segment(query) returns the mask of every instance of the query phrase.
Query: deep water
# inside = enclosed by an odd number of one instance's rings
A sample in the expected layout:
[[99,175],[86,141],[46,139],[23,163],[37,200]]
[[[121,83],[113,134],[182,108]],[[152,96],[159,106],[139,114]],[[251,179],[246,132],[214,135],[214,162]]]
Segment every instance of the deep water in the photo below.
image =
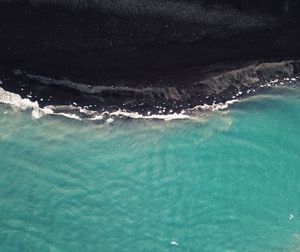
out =
[[130,120],[116,120],[112,123],[103,125],[52,116],[47,116],[34,121],[29,112],[19,112],[0,104],[0,251],[6,252],[21,251],[77,252],[114,251],[118,252],[151,251],[228,251],[300,251],[300,90],[284,88],[275,88],[270,91],[234,104],[226,111],[209,112],[201,115],[196,119],[168,121]]

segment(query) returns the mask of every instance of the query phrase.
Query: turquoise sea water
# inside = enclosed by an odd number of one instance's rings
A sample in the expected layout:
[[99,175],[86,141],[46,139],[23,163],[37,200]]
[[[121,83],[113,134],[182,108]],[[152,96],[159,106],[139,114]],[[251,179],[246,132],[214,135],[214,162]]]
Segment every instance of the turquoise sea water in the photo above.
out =
[[0,105],[0,251],[6,252],[21,251],[82,252],[109,251],[214,251],[300,251],[300,91],[291,89],[276,89],[272,94],[262,94],[232,105],[228,110],[204,114],[196,120],[159,121],[139,120],[122,120],[106,125],[48,116],[34,121],[29,112],[17,112],[5,105]]

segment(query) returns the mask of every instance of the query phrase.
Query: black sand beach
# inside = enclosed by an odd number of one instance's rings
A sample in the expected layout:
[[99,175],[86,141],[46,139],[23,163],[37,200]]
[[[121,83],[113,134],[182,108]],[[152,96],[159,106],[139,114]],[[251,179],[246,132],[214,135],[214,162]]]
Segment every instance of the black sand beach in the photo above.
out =
[[300,2],[296,1],[221,1],[208,2],[204,1],[95,1],[49,1],[1,1],[0,6],[0,78],[4,89],[38,101],[42,105],[66,105],[75,104],[99,110],[121,108],[144,113],[148,111],[166,113],[170,111],[178,111],[195,105],[219,103],[232,99],[238,94],[242,95],[248,90],[262,84],[266,78],[291,78],[299,73],[300,39],[299,27],[300,19],[298,13]]

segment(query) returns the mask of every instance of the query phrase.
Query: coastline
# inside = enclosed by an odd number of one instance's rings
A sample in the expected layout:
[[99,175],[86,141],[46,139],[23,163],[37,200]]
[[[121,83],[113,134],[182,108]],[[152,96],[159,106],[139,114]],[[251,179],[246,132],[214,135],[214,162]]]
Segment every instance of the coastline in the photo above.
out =
[[[298,11],[299,4],[296,0],[293,7],[287,10],[285,5],[264,0],[259,6],[251,5],[243,8],[243,1],[229,1],[224,5],[211,5],[203,1],[187,2],[170,1],[160,7],[153,1],[137,10],[133,8],[138,3],[133,0],[128,0],[129,7],[125,9],[118,3],[108,8],[100,4],[97,8],[69,6],[69,1],[64,5],[51,0],[43,1],[37,0],[35,5],[30,1],[5,1],[0,4],[0,72],[1,88],[40,103],[40,107],[61,105],[66,106],[75,105],[100,112],[122,110],[137,112],[143,114],[165,114],[171,111],[177,113],[197,106],[219,104],[243,96],[269,81],[277,79],[294,78],[299,74],[300,44]],[[186,14],[178,7],[185,7]],[[198,17],[197,13],[201,13],[205,18]],[[235,3],[240,2],[240,6]]]
[[[186,114],[187,111],[212,109],[211,110],[225,107],[233,101],[255,94],[265,88],[279,86],[299,87],[300,65],[300,60],[288,60],[262,63],[254,62],[244,62],[243,67],[229,69],[226,63],[226,71],[219,65],[210,67],[210,71],[198,69],[194,69],[184,73],[179,81],[170,82],[178,85],[164,86],[158,81],[153,85],[133,87],[123,82],[122,85],[93,85],[89,82],[85,83],[71,79],[44,76],[34,72],[17,69],[0,69],[0,87],[4,90],[20,96],[20,99],[27,99],[33,104],[38,103],[38,108],[50,108],[59,113],[70,113],[79,116],[96,116],[107,113],[123,116],[133,113],[146,117],[161,116],[173,114]],[[176,76],[168,75],[169,79],[178,77],[177,73]],[[177,84],[185,82],[183,86]]]

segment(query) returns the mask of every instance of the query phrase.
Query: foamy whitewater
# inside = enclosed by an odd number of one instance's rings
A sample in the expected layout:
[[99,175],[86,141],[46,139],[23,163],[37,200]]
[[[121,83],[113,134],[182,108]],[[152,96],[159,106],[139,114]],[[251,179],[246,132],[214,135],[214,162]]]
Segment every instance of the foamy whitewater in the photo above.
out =
[[[125,110],[120,109],[113,112],[104,112],[100,113],[92,110],[88,110],[84,108],[77,106],[72,105],[68,106],[54,106],[50,105],[42,108],[40,107],[38,102],[34,100],[34,102],[27,98],[22,99],[20,95],[6,91],[0,87],[0,103],[11,105],[14,109],[19,110],[32,110],[32,118],[37,119],[47,115],[57,115],[79,120],[83,119],[79,114],[84,114],[86,120],[90,120],[99,121],[106,119],[108,122],[112,120],[112,117],[126,117],[134,119],[156,119],[169,121],[170,120],[181,119],[185,119],[192,118],[184,110],[180,113],[174,113],[165,115],[159,114],[155,115],[143,115],[136,112],[129,112]],[[226,109],[230,105],[238,100],[233,100],[227,102],[223,104],[203,105],[187,110],[187,111],[200,110],[210,110],[214,111],[222,109]],[[59,112],[55,112],[55,110],[64,109],[70,111],[67,113]]]
[[[195,117],[199,116],[199,112],[215,111],[228,109],[227,108],[231,105],[237,102],[244,97],[255,95],[257,91],[261,91],[265,88],[282,86],[297,87],[299,84],[299,77],[294,78],[285,78],[281,80],[275,79],[261,85],[258,90],[251,88],[244,92],[239,92],[232,96],[232,100],[227,101],[224,103],[214,103],[210,105],[206,104],[200,105],[183,110],[179,113],[162,114],[166,108],[157,106],[161,109],[158,114],[154,114],[150,111],[145,115],[133,111],[129,111],[122,109],[118,109],[112,112],[105,111],[103,112],[94,111],[87,106],[83,108],[79,106],[74,102],[73,105],[68,106],[62,105],[61,106],[57,105],[56,106],[50,105],[44,107],[40,107],[36,97],[36,101],[32,101],[32,96],[27,94],[27,98],[21,98],[21,96],[17,94],[9,92],[0,87],[0,103],[11,105],[16,110],[32,110],[32,118],[37,119],[47,115],[52,115],[63,116],[71,119],[84,120],[101,121],[112,122],[116,118],[148,119],[153,119],[169,121],[179,119],[195,119]],[[69,87],[77,86],[75,88],[87,92],[86,87],[82,84],[75,84],[66,80],[60,85],[66,85]],[[52,84],[52,79],[40,76],[34,76],[35,80],[37,78],[45,84]],[[100,92],[104,87],[96,87],[97,90],[91,90],[88,92]],[[55,80],[55,83],[60,83],[60,80]],[[65,111],[63,112],[57,112],[59,111]]]

